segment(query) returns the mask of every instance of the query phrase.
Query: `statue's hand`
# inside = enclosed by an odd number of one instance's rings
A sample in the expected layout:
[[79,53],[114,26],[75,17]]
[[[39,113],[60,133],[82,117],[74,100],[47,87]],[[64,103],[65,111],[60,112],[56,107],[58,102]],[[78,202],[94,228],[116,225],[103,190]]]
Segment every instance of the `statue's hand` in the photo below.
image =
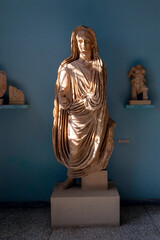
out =
[[65,90],[61,90],[58,94],[58,96],[59,102],[62,108],[64,109],[68,109],[70,106],[71,101],[70,100],[70,94],[68,94]]

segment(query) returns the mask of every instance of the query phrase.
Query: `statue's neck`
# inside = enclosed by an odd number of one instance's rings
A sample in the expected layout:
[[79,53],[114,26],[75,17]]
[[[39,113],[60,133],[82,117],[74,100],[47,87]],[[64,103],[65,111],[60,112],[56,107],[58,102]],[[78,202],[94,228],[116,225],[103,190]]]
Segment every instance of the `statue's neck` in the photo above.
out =
[[80,59],[86,62],[90,62],[91,60],[91,53],[83,54],[85,53],[80,53]]

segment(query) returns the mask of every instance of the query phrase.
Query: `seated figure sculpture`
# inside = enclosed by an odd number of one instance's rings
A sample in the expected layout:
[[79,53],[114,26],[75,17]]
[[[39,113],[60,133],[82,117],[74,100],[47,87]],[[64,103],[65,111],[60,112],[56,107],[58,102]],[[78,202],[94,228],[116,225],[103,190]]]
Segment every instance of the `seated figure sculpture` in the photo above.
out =
[[54,123],[52,131],[53,135],[53,143],[55,154],[59,162],[68,168],[68,178],[61,186],[62,190],[71,186],[75,178],[82,178],[90,174],[107,168],[108,162],[114,147],[114,128],[116,124],[111,118],[108,110],[106,98],[107,76],[106,68],[102,60],[99,55],[96,36],[94,30],[85,26],[79,26],[72,32],[71,43],[71,47],[72,53],[70,57],[63,61],[58,70],[58,78],[56,84],[54,107],[53,115],[54,117]]

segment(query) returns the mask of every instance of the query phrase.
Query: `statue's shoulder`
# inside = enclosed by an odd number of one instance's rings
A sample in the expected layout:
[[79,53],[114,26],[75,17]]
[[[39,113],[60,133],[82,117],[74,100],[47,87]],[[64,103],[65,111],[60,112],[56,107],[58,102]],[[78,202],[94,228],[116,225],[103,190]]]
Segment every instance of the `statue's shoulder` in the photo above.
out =
[[77,60],[74,61],[69,63],[64,64],[62,68],[62,70],[68,72],[69,73],[73,72],[74,68],[75,70],[76,62]]
[[74,71],[75,67],[74,62],[69,63],[61,64],[58,71],[60,78],[61,79],[63,79],[65,77],[69,77],[73,75],[74,75]]
[[77,64],[78,60],[74,60],[74,61],[67,64],[67,67],[69,70],[73,70]]
[[69,71],[68,64],[61,64],[59,67],[58,72],[63,73],[67,72],[66,73]]

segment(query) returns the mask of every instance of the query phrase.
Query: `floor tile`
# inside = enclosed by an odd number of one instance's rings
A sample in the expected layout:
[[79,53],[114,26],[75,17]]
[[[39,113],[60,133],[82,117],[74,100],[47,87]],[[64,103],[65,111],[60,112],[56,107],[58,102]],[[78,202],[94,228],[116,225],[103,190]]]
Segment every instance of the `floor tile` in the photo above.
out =
[[68,228],[56,228],[51,231],[50,212],[50,207],[28,208],[0,208],[0,240],[82,240],[125,240],[160,240],[160,205],[137,205],[133,206],[121,206],[121,227],[90,227]]
[[153,223],[157,228],[158,231],[160,231],[160,206],[159,204],[155,204],[153,205],[145,205],[144,207],[146,211],[150,217]]
[[121,207],[121,226],[119,227],[106,227],[74,228],[61,228],[53,229],[52,234],[50,238],[50,240],[70,240],[74,239],[78,240],[82,239],[87,240],[93,239],[92,240],[98,239],[97,240],[132,240],[160,240],[160,236],[159,232],[152,222],[144,207],[142,206],[124,206],[126,207]]
[[48,208],[11,208],[5,209],[7,208],[1,208],[0,211],[0,239],[3,240],[37,240],[41,239],[48,240],[51,233],[50,224],[50,209]]

